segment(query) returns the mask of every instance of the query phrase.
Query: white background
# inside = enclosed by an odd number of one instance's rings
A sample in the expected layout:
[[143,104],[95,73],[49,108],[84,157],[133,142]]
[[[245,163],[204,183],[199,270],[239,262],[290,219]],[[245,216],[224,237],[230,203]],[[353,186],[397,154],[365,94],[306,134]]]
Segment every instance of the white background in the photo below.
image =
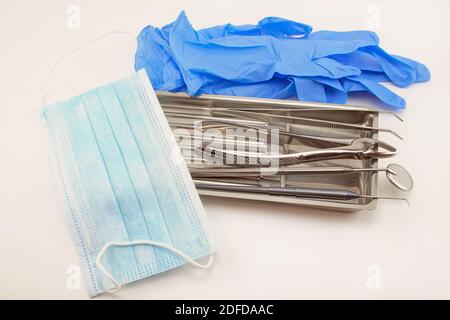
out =
[[[45,101],[72,96],[92,87],[131,74],[136,41],[124,35],[114,35],[93,43],[62,62],[42,91],[40,86],[53,64],[65,53],[104,33],[114,30],[126,30],[136,35],[147,24],[161,26],[174,20],[181,9],[185,9],[192,24],[197,28],[231,22],[235,24],[254,23],[266,16],[279,16],[312,24],[315,29],[346,30],[376,28],[383,46],[387,51],[419,60],[431,69],[432,81],[405,89],[393,89],[407,100],[407,108],[402,114],[404,124],[384,115],[380,126],[390,126],[403,135],[404,141],[395,140],[384,133],[383,139],[396,144],[400,152],[395,160],[408,168],[414,176],[415,188],[409,195],[411,206],[395,201],[380,202],[377,211],[346,214],[273,204],[213,199],[204,199],[204,205],[219,249],[213,269],[205,272],[188,266],[129,285],[113,298],[143,298],[148,299],[187,298],[450,298],[450,236],[449,183],[450,97],[449,81],[444,79],[450,75],[450,1],[298,1],[229,1],[76,1],[30,1],[0,0],[0,285],[0,298],[88,298],[83,279],[78,291],[67,288],[68,269],[78,261],[49,162],[45,133],[39,118],[42,92],[46,92]],[[66,9],[72,3],[82,8],[80,30],[68,30]],[[380,194],[397,195],[381,176]],[[375,106],[374,101],[362,100],[361,104]],[[369,285],[379,276],[380,286]]]

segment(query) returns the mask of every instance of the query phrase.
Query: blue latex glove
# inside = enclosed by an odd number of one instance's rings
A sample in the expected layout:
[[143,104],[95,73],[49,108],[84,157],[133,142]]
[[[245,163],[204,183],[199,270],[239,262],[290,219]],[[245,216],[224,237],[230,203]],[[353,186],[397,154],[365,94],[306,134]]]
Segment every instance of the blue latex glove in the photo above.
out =
[[135,65],[136,70],[145,68],[151,79],[153,85],[157,90],[186,91],[191,95],[206,93],[273,98],[296,98],[306,101],[341,103],[347,102],[347,94],[356,91],[364,91],[374,95],[385,103],[396,108],[403,108],[405,104],[404,100],[383,86],[379,82],[389,81],[400,87],[429,80],[430,74],[425,66],[413,60],[389,54],[379,47],[379,39],[375,33],[367,31],[338,32],[322,31],[311,33],[312,28],[304,24],[280,18],[270,17],[262,19],[257,25],[236,26],[228,24],[195,31],[182,11],[176,21],[160,29],[149,26],[143,29],[138,37],[138,46]]
[[229,24],[207,28],[198,31],[199,34],[208,39],[225,37],[233,35],[244,36],[249,36],[268,35],[280,38],[289,37],[300,37],[309,34],[312,30],[311,26],[301,23],[276,17],[267,17],[259,21],[257,25],[246,25],[236,26]]

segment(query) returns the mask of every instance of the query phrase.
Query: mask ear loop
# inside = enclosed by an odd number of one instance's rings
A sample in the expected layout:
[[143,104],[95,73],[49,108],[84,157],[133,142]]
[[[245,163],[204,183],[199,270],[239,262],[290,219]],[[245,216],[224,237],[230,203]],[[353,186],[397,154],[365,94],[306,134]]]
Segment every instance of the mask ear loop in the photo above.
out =
[[190,264],[201,269],[208,269],[212,266],[214,259],[214,255],[210,255],[209,261],[205,264],[201,264],[196,261],[181,251],[168,244],[153,241],[149,240],[136,240],[138,241],[116,242],[109,242],[103,246],[103,247],[97,255],[96,260],[96,266],[104,275],[107,278],[113,283],[114,287],[106,292],[110,293],[115,293],[121,290],[122,287],[119,282],[104,266],[102,262],[102,258],[107,251],[111,247],[122,247],[140,245],[149,245],[162,248],[170,251],[176,254],[186,260]]
[[40,98],[42,106],[45,106],[45,92],[44,90],[46,85],[53,74],[57,67],[63,60],[84,48],[97,41],[108,36],[118,34],[123,34],[129,36],[135,40],[137,36],[127,31],[118,30],[116,31],[111,31],[100,35],[96,37],[89,40],[80,46],[75,48],[64,54],[53,64],[46,76],[42,82],[40,90],[41,94]]

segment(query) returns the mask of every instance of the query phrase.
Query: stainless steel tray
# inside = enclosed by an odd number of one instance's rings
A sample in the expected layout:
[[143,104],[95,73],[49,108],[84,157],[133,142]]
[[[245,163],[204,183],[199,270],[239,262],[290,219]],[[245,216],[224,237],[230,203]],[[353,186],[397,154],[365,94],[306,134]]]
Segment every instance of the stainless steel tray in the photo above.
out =
[[[358,106],[342,105],[335,105],[284,100],[265,99],[214,95],[204,95],[197,97],[191,97],[183,93],[157,92],[157,96],[168,118],[170,118],[170,111],[175,109],[179,112],[185,113],[187,120],[191,114],[208,115],[211,110],[216,111],[223,116],[219,111],[225,109],[242,108],[254,110],[259,110],[263,113],[269,113],[275,116],[277,121],[288,123],[292,122],[289,117],[299,117],[329,121],[329,125],[322,127],[313,127],[320,132],[325,132],[329,130],[354,138],[369,138],[378,139],[378,130],[356,130],[337,126],[332,122],[342,122],[356,127],[360,126],[378,128],[379,111]],[[286,179],[280,179],[287,185],[309,187],[344,189],[368,195],[377,195],[377,174],[368,172],[353,172],[351,173],[313,174],[290,176]],[[308,199],[290,196],[284,196],[198,189],[200,195],[274,202],[292,204],[337,210],[351,211],[375,209],[377,205],[377,199],[358,199],[349,201]],[[346,160],[338,159],[302,164],[301,166],[307,167],[328,166],[350,166],[354,168],[377,168],[377,160]],[[302,150],[312,150],[322,147],[310,142],[306,143],[297,139],[291,139],[289,143]],[[303,125],[308,125],[307,120]]]

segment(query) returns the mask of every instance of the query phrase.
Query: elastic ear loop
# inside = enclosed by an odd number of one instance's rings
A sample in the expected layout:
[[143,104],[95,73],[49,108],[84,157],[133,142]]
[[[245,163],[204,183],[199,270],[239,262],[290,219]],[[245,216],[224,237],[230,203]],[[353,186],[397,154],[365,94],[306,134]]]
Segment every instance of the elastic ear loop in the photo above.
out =
[[97,255],[96,260],[96,266],[104,275],[107,278],[114,284],[114,288],[108,290],[105,292],[111,293],[115,293],[121,290],[122,287],[119,282],[104,266],[102,262],[102,258],[107,251],[111,247],[122,247],[140,245],[149,245],[162,248],[172,252],[176,254],[184,259],[190,264],[201,269],[208,269],[212,266],[214,259],[214,255],[210,255],[209,261],[205,264],[201,264],[197,262],[187,255],[181,251],[168,244],[157,242],[149,240],[135,240],[137,241],[115,242],[109,242],[105,244]]
[[[162,243],[149,240],[136,240],[138,241],[116,242],[109,242],[102,247],[96,258],[96,267],[116,286],[112,289],[106,291],[112,293],[118,292],[122,287],[115,277],[104,267],[101,260],[103,256],[110,247],[122,247],[140,245],[150,245],[166,249],[178,255],[184,259],[190,264],[201,269],[208,269],[213,265],[214,256],[211,254],[209,261],[204,265],[200,264],[184,253],[173,247],[167,244]],[[53,65],[42,82],[41,89],[41,99],[42,105],[45,105],[44,96],[42,93],[48,81],[56,69],[57,66],[66,58],[94,42],[110,35],[117,34],[125,34],[135,39],[136,36],[127,31],[122,31],[113,31],[103,34],[92,39],[61,56]]]
[[80,46],[75,48],[68,52],[62,55],[52,66],[46,76],[42,82],[40,90],[41,94],[41,102],[44,107],[45,103],[45,98],[44,100],[45,92],[45,86],[50,78],[53,74],[57,67],[63,60],[82,49],[91,44],[101,39],[111,35],[118,34],[123,34],[129,36],[135,40],[136,36],[130,32],[119,30],[111,31],[100,35],[96,37],[89,40]]

